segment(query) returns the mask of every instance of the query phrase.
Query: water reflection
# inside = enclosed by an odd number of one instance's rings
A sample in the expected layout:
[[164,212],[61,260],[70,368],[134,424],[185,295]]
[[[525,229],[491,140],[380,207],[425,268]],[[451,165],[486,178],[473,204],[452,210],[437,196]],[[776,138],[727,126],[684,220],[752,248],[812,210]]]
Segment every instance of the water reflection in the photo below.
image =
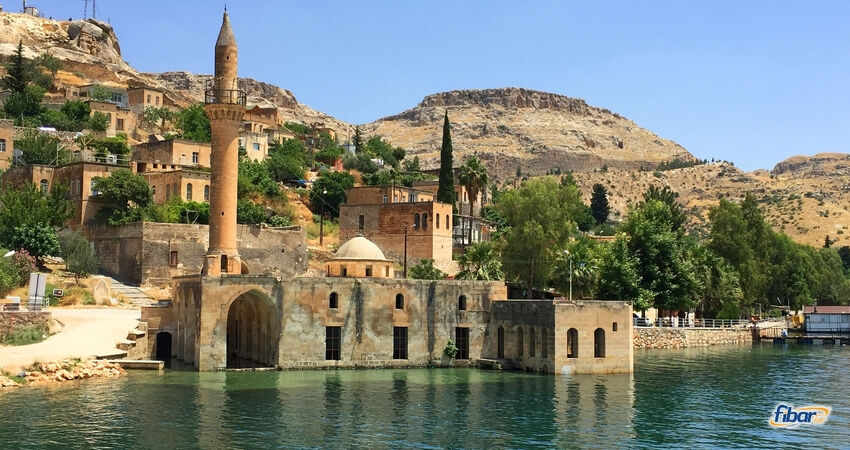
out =
[[[850,421],[844,412],[850,405],[850,390],[843,375],[850,369],[848,349],[742,347],[639,353],[635,375],[620,375],[556,377],[459,369],[209,373],[168,371],[161,374],[138,372],[120,380],[90,380],[58,386],[20,389],[0,394],[0,448],[89,447],[192,448],[309,446],[478,447],[580,446],[584,447],[685,446],[797,446],[817,440],[824,446],[844,446]],[[826,426],[785,432],[767,427],[766,417],[778,400],[800,405],[815,403],[831,404],[834,412]]]

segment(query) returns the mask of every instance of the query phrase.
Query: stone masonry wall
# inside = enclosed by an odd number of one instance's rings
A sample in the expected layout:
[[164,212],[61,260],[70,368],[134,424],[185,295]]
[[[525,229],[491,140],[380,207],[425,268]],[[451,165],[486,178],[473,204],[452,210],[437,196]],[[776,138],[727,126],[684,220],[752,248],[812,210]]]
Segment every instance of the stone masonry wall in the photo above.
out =
[[753,342],[752,333],[749,328],[739,329],[710,329],[688,328],[650,328],[634,327],[634,349],[672,349],[694,347],[702,347],[723,344],[734,344],[749,343]]
[[35,326],[42,330],[44,334],[48,334],[51,320],[51,313],[43,311],[38,312],[22,311],[15,312],[3,311],[0,314],[0,341],[16,328]]

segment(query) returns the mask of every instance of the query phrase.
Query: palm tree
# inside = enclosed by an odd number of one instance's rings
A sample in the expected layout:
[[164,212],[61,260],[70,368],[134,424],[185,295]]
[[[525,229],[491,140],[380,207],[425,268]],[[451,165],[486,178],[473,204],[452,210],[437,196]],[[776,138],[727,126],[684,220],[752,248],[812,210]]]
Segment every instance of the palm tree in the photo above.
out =
[[[458,177],[461,184],[466,188],[469,198],[469,214],[473,217],[474,205],[479,193],[486,189],[489,181],[486,167],[483,166],[478,158],[474,157],[465,162],[458,170]],[[470,243],[472,239],[472,226],[470,226],[469,236]]]
[[458,258],[458,263],[462,270],[456,275],[456,279],[467,280],[499,280],[504,278],[504,274],[497,253],[489,242],[481,242],[467,248],[465,252]]

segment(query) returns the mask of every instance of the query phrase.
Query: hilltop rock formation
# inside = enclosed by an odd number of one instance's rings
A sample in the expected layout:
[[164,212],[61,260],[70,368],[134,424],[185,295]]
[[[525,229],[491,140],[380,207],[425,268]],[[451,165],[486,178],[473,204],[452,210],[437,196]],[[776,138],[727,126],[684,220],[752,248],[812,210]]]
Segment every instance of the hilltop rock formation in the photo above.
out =
[[541,175],[553,170],[589,171],[606,166],[625,168],[655,167],[658,163],[675,159],[691,160],[695,158],[685,148],[671,141],[659,137],[621,116],[606,109],[590,106],[583,100],[540,91],[512,87],[497,89],[451,91],[428,96],[416,107],[396,115],[386,117],[363,127],[366,134],[381,134],[396,145],[406,148],[411,154],[420,156],[424,167],[437,167],[441,140],[441,122],[444,111],[448,110],[452,126],[453,145],[459,161],[473,155],[481,158],[498,179],[508,179],[515,176],[518,166],[522,175]]

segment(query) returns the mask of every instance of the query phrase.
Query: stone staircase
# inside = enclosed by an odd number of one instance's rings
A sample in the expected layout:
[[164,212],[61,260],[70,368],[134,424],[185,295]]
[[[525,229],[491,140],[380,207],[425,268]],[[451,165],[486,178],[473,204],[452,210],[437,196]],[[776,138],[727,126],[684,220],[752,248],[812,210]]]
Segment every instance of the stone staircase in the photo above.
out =
[[147,322],[140,322],[139,325],[128,333],[127,338],[116,342],[116,350],[107,354],[97,355],[96,359],[116,360],[129,359],[134,360],[140,357],[146,357],[147,347]]
[[110,286],[110,292],[113,297],[117,297],[119,294],[128,300],[133,306],[147,306],[156,303],[156,301],[137,286],[129,285],[118,281],[110,277],[104,277],[109,280]]

